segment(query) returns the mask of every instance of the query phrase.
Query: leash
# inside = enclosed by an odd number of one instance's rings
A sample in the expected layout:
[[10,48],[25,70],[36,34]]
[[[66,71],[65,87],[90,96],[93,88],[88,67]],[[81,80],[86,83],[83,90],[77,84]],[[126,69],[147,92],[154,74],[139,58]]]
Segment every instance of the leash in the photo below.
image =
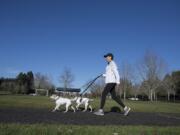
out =
[[83,89],[83,93],[82,91],[80,95],[82,98],[83,94],[85,94],[90,87],[94,84],[96,80],[102,76],[102,75],[103,74],[99,75],[90,82],[89,82],[87,87],[84,91]]

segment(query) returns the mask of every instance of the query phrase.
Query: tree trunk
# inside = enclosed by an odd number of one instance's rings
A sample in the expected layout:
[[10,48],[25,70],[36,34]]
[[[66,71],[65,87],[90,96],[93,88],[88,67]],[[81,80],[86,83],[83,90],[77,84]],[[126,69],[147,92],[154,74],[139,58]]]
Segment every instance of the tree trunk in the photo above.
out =
[[155,102],[156,100],[156,94],[154,90],[153,94],[153,98]]
[[137,94],[135,94],[134,97],[137,98]]
[[170,92],[168,90],[168,102],[170,99]]
[[124,89],[124,102],[126,99],[126,91]]
[[174,91],[174,101],[175,103],[175,98],[176,94]]
[[153,101],[153,93],[151,89],[150,92],[150,101]]

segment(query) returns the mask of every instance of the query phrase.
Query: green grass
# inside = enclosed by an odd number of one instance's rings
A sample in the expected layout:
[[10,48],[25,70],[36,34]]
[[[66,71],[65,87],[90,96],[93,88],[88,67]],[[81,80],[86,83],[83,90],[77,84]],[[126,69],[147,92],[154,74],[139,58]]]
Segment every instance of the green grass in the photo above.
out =
[[0,135],[112,135],[116,133],[116,135],[178,135],[180,134],[180,130],[179,127],[158,127],[154,126],[150,127],[146,126],[87,126],[63,125],[57,125],[37,124],[31,125],[9,124],[0,124]]
[[[39,108],[43,108],[52,109],[54,106],[54,102],[47,97],[43,96],[25,96],[17,95],[15,96],[9,95],[5,96],[0,96],[0,107],[20,107]],[[171,113],[175,113],[180,114],[180,103],[164,102],[159,102],[141,101],[128,101],[128,100],[124,103],[126,104],[132,108],[132,111],[137,112],[158,112]],[[106,102],[105,109],[106,111],[110,110],[110,108],[114,106],[119,106],[112,100],[108,99]],[[99,105],[100,99],[94,99],[94,102],[92,103],[93,107],[94,108],[98,109]]]
[[51,101],[49,97],[41,96],[33,96],[19,95],[13,96],[15,95],[8,95],[6,96],[0,96],[0,107],[21,107],[36,108],[52,108],[54,106],[54,102]]

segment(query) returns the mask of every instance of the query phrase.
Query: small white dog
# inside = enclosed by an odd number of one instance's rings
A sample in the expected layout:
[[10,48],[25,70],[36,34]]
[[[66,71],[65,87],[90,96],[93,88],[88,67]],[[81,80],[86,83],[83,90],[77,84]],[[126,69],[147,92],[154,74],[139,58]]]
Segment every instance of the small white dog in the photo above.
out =
[[55,103],[56,105],[52,112],[56,112],[55,111],[60,109],[58,108],[62,105],[65,105],[66,107],[66,111],[65,109],[64,113],[68,112],[70,106],[71,108],[75,113],[75,109],[72,105],[72,100],[67,98],[63,98],[56,95],[53,95],[49,97],[54,100],[55,100]]
[[77,105],[76,106],[77,111],[78,110],[80,106],[81,105],[85,105],[85,110],[84,108],[83,112],[86,112],[89,106],[90,110],[91,113],[92,111],[93,110],[91,105],[90,104],[91,101],[92,103],[93,99],[86,98],[78,97],[74,97],[76,98],[72,99],[72,101],[75,101]]

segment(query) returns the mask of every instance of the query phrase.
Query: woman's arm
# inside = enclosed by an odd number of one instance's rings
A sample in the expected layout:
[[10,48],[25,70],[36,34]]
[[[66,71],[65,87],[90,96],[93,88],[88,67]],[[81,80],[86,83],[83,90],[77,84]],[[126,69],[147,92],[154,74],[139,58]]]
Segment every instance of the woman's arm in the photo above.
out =
[[113,61],[112,66],[112,71],[114,74],[116,79],[116,83],[119,84],[120,84],[120,76],[118,70],[118,69],[115,63]]

